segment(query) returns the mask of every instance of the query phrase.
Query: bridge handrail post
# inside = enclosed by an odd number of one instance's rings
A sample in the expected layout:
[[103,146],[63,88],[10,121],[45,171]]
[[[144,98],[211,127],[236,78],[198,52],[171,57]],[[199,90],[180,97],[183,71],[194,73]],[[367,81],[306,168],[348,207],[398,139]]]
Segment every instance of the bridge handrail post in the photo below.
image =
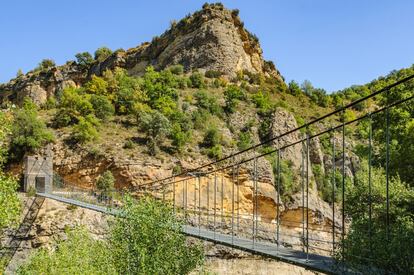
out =
[[310,138],[309,127],[306,127],[306,261],[310,260],[309,259],[309,167],[310,147]]
[[336,253],[335,252],[335,230],[336,232],[335,225],[335,199],[336,179],[336,157],[335,138],[335,130],[333,127],[332,132],[332,180],[331,178],[332,184],[332,254]]

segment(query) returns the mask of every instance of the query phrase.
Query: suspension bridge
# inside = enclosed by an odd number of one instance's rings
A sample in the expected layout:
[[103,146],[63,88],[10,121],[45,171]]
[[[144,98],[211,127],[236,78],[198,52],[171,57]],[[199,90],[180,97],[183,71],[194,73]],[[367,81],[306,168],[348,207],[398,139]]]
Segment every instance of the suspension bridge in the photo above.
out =
[[[169,203],[178,217],[185,221],[183,233],[198,238],[267,257],[276,259],[324,273],[361,273],[361,270],[350,269],[341,256],[346,248],[343,244],[351,222],[348,218],[345,192],[347,176],[346,160],[353,151],[347,144],[347,129],[362,122],[366,123],[369,134],[368,140],[364,141],[367,146],[369,188],[366,193],[369,204],[368,211],[371,224],[374,203],[371,192],[371,159],[374,142],[372,134],[374,130],[373,119],[379,116],[385,117],[384,137],[386,182],[386,221],[384,225],[388,231],[390,224],[389,218],[390,200],[389,196],[390,134],[390,109],[403,104],[412,104],[413,94],[393,101],[390,97],[390,91],[410,82],[414,76],[410,76],[294,129],[289,130],[271,139],[208,164],[127,190],[115,190],[104,194],[91,190],[85,190],[65,184],[54,186],[51,191],[42,190],[37,192],[37,196],[55,200],[111,215],[118,215],[123,196],[127,193],[135,197],[151,196]],[[324,202],[319,205],[330,207],[329,216],[318,217],[318,209],[311,209],[309,204],[315,192],[315,179],[310,161],[310,150],[312,139],[324,138],[329,141],[331,156],[330,165],[324,173],[331,186],[330,203]],[[285,182],[283,175],[288,168],[293,174],[293,179],[297,184],[295,215],[287,215],[281,195]],[[358,117],[347,121],[344,114],[347,110],[380,97],[385,100],[386,104],[368,109],[363,109]],[[300,157],[295,166],[286,168],[282,165],[285,155],[290,150],[298,151]],[[274,177],[270,178],[263,175],[262,163],[275,162],[273,171]],[[343,176],[339,182],[336,176],[338,173]]]

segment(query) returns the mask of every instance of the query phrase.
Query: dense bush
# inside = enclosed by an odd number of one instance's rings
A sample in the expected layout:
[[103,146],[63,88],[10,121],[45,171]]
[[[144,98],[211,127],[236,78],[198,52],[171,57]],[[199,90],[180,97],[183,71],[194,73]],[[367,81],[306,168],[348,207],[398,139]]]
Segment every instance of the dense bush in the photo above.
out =
[[226,112],[230,113],[234,112],[237,106],[239,100],[243,100],[246,99],[246,95],[244,90],[235,85],[231,85],[227,87],[228,88],[224,91],[225,103],[225,108]]
[[67,239],[59,242],[55,250],[40,249],[24,264],[18,270],[17,274],[42,274],[46,275],[59,274],[188,274],[197,267],[203,264],[203,247],[198,245],[187,245],[186,237],[182,232],[182,223],[177,219],[173,209],[159,201],[147,197],[136,201],[131,198],[126,198],[120,213],[110,225],[108,238],[104,240],[95,240],[84,228],[76,228],[67,232]]
[[5,112],[0,112],[0,170],[7,161],[8,156],[8,152],[10,148],[10,139],[12,120],[12,116],[9,114]]
[[170,67],[169,68],[169,69],[173,74],[178,75],[182,75],[184,71],[184,67],[182,65],[178,64],[179,65],[174,65]]
[[207,129],[204,135],[203,140],[201,145],[208,148],[214,147],[216,145],[220,144],[222,141],[222,137],[217,127],[209,127],[211,128]]
[[144,198],[138,201],[127,199],[123,208],[121,217],[117,218],[111,230],[109,239],[113,261],[119,274],[187,274],[203,262],[203,252],[202,247],[196,246],[188,246],[186,243],[186,237],[181,233],[182,225],[177,219],[172,209],[161,202],[150,198]]
[[[410,274],[414,273],[414,263],[412,260],[414,257],[414,213],[413,209],[414,201],[414,190],[397,177],[391,177],[389,185],[389,198],[391,202],[389,212],[389,235],[387,235],[386,224],[386,184],[386,176],[383,168],[372,168],[371,189],[371,197],[368,196],[369,185],[368,172],[368,165],[366,161],[361,164],[362,169],[356,175],[355,185],[346,186],[346,212],[352,219],[351,226],[346,237],[345,244],[344,256],[347,263],[352,263],[359,267],[364,266],[369,267],[369,263],[376,268],[379,268],[395,274]],[[369,202],[372,202],[372,211],[371,226],[369,222]]]
[[111,171],[107,170],[100,176],[96,182],[96,186],[99,191],[104,195],[107,196],[111,193],[109,192],[114,189],[115,179]]
[[238,137],[237,146],[239,150],[243,150],[248,148],[252,146],[253,145],[252,136],[251,138],[251,133],[247,131],[248,132],[240,132]]
[[148,150],[151,155],[156,155],[159,150],[159,147],[165,139],[166,136],[170,133],[171,129],[170,121],[163,114],[158,111],[152,111],[148,112],[142,112],[139,114],[138,121],[140,130],[146,134]]
[[47,129],[45,123],[41,120],[38,117],[37,107],[28,99],[25,99],[22,109],[17,109],[14,113],[14,120],[11,129],[11,149],[12,157],[20,158],[25,152],[32,152],[43,147],[48,143],[53,141],[54,137],[52,133]]
[[220,106],[217,101],[217,98],[212,95],[209,93],[203,90],[198,90],[194,95],[194,96],[196,100],[196,105],[200,108],[207,110],[210,113],[215,115],[219,115],[223,112]]
[[35,71],[44,70],[48,69],[52,67],[56,66],[55,61],[51,59],[43,59],[38,65],[35,69]]
[[189,141],[190,137],[190,133],[189,131],[185,131],[179,123],[174,123],[171,128],[170,137],[172,141],[172,144],[176,150],[176,151],[181,152],[183,149],[186,143]]
[[100,119],[106,121],[104,120],[108,120],[111,116],[113,116],[115,111],[114,107],[111,103],[107,97],[99,95],[92,95],[90,99],[90,101],[93,107],[95,116]]
[[92,56],[89,52],[83,52],[75,55],[77,63],[79,64],[81,68],[86,70],[89,69],[94,62],[94,60]]
[[25,275],[34,274],[42,274],[46,275],[59,274],[118,274],[114,264],[111,258],[111,251],[107,244],[103,241],[98,241],[92,238],[88,232],[82,228],[69,230],[67,240],[58,242],[57,247],[54,251],[50,251],[44,248],[40,249],[31,256],[28,262],[24,264],[18,269],[17,274]]
[[192,87],[195,88],[205,88],[204,77],[200,72],[193,72],[190,77]]
[[106,47],[102,47],[100,48],[99,48],[95,51],[94,56],[95,60],[99,61],[100,62],[104,61],[104,60],[112,54],[112,50]]
[[65,89],[62,94],[60,99],[59,108],[54,118],[54,122],[57,127],[62,127],[74,124],[78,122],[81,117],[85,117],[90,114],[94,113],[93,105],[91,104],[89,95],[81,94],[79,89],[74,88],[70,87]]
[[99,126],[99,122],[94,115],[88,115],[84,118],[85,117],[80,117],[78,122],[73,128],[72,134],[72,138],[77,142],[81,143],[85,143],[89,141],[92,141],[97,139],[99,135],[97,129],[95,128]]
[[92,94],[101,95],[108,95],[108,83],[102,78],[95,75],[93,75],[91,80],[84,85],[85,91]]
[[205,74],[205,77],[210,78],[220,78],[218,77],[222,76],[223,73],[219,71],[213,70],[207,70]]
[[[0,239],[2,236],[2,229],[9,226],[16,225],[19,220],[20,216],[19,215],[21,210],[21,206],[17,191],[19,185],[16,179],[3,173],[0,167]],[[2,271],[0,265],[0,272]]]
[[112,100],[115,106],[117,114],[131,114],[134,110],[134,105],[146,101],[146,96],[141,89],[140,84],[140,79],[133,77],[129,77],[125,69],[116,68],[113,72],[108,70],[104,72],[104,78],[107,83],[107,88],[109,96],[108,99]]
[[289,82],[288,86],[288,90],[290,94],[297,96],[301,94],[302,92],[302,91],[298,83],[293,80],[290,82]]

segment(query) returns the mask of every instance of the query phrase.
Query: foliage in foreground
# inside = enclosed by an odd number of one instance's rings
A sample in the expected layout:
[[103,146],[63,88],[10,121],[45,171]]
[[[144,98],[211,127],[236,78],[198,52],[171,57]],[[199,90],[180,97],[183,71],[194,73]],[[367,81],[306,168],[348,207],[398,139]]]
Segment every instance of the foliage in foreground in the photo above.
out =
[[4,174],[0,169],[0,238],[1,236],[1,229],[12,225],[18,221],[21,208],[20,201],[17,194],[18,183],[16,179]]
[[126,198],[122,212],[111,225],[108,240],[104,241],[94,240],[84,229],[75,229],[68,234],[68,239],[59,243],[55,251],[40,250],[32,256],[29,262],[20,267],[17,274],[187,274],[203,263],[203,247],[186,244],[186,238],[181,232],[182,223],[177,220],[171,208],[162,203],[151,198],[144,198],[138,201],[131,198]]
[[125,218],[119,218],[111,228],[110,243],[113,258],[116,268],[120,274],[187,274],[203,262],[203,252],[201,247],[197,246],[188,246],[186,243],[186,238],[181,232],[182,223],[176,219],[172,209],[161,202],[155,200],[150,198],[144,198],[136,202],[131,199],[127,199],[122,214]]
[[47,129],[45,123],[38,118],[38,114],[36,106],[30,100],[26,99],[22,108],[15,111],[14,116],[14,122],[11,129],[12,131],[11,138],[12,142],[11,146],[12,157],[20,157],[26,152],[31,152],[42,147],[48,143],[54,140],[53,134]]
[[345,254],[343,255],[348,263],[352,263],[366,267],[368,261],[375,267],[400,274],[414,274],[414,263],[412,260],[414,257],[414,189],[408,185],[400,181],[398,177],[391,178],[389,185],[389,196],[390,200],[389,217],[389,232],[387,235],[386,226],[386,178],[383,168],[372,168],[372,193],[371,197],[372,207],[372,211],[371,226],[369,222],[369,204],[370,198],[367,194],[369,189],[368,172],[366,161],[362,166],[363,167],[357,175],[355,187],[349,186],[346,196],[347,200],[346,205],[346,209],[347,213],[352,219],[350,230],[345,241]]
[[58,243],[55,251],[51,252],[45,249],[41,249],[34,254],[28,263],[20,267],[17,273],[20,274],[103,274],[115,274],[117,273],[110,257],[110,251],[105,242],[94,240],[85,229],[79,228],[68,232],[68,237],[67,241],[62,241]]

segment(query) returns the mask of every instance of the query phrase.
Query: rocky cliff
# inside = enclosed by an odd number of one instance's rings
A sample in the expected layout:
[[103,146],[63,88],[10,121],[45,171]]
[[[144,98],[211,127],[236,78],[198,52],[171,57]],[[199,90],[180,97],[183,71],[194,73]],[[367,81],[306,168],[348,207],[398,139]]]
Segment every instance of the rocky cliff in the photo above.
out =
[[154,37],[152,41],[144,43],[139,46],[126,51],[118,50],[101,62],[97,60],[88,68],[81,66],[75,62],[69,62],[65,65],[32,71],[16,78],[5,84],[0,85],[0,103],[11,102],[20,104],[24,97],[29,97],[39,105],[44,104],[49,96],[58,94],[67,86],[79,86],[93,75],[100,75],[106,70],[112,70],[118,67],[126,69],[132,75],[140,75],[144,73],[146,67],[150,65],[158,69],[164,69],[170,66],[178,64],[183,65],[186,72],[194,70],[207,71],[211,70],[221,73],[230,78],[235,77],[238,72],[245,71],[255,74],[260,74],[283,82],[283,78],[272,62],[263,60],[261,48],[257,37],[244,28],[244,24],[238,16],[238,10],[227,10],[220,4],[205,4],[203,9],[185,17],[177,23],[173,22],[170,29],[159,36]]

